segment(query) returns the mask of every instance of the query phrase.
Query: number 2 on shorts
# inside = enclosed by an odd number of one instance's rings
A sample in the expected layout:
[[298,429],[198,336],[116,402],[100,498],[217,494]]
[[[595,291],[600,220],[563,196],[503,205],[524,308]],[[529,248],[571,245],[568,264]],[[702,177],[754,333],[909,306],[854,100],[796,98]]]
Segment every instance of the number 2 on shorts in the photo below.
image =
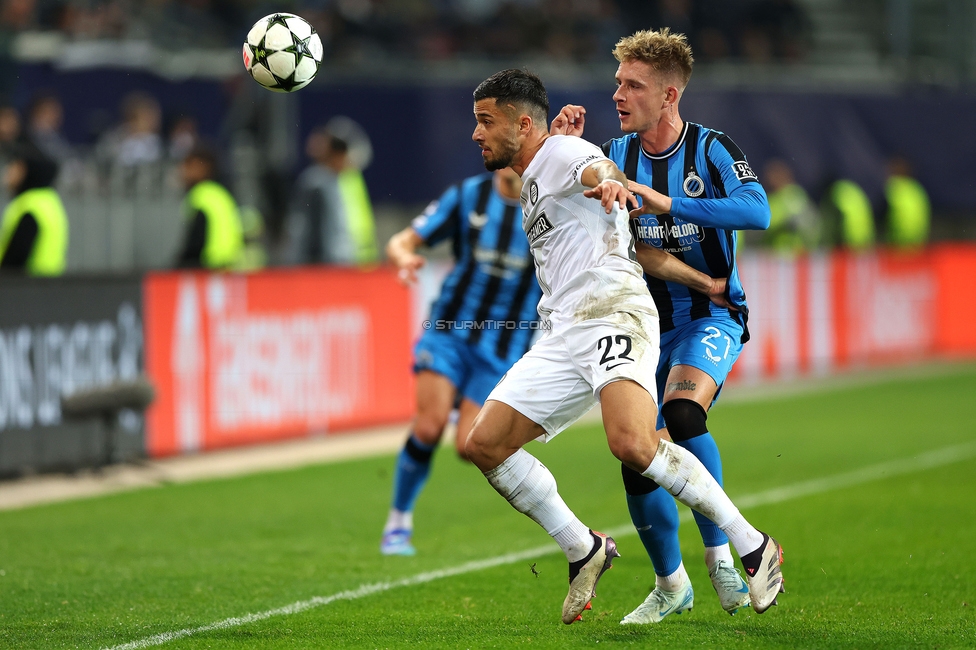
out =
[[[632,349],[632,340],[630,336],[624,335],[617,335],[616,337],[606,336],[600,338],[597,345],[598,351],[602,351],[602,356],[598,364],[602,365],[606,364],[605,370],[607,371],[626,363],[635,361],[632,357],[628,356]],[[618,348],[624,348],[619,353],[615,355],[611,353],[615,343]],[[618,362],[611,364],[614,361]]]
[[717,363],[722,360],[728,355],[732,340],[726,334],[724,337],[726,342],[724,354],[716,355],[712,352],[718,350],[718,346],[709,340],[722,337],[723,335],[717,328],[710,326],[704,329],[708,334],[700,340],[706,347],[705,353],[709,360]]

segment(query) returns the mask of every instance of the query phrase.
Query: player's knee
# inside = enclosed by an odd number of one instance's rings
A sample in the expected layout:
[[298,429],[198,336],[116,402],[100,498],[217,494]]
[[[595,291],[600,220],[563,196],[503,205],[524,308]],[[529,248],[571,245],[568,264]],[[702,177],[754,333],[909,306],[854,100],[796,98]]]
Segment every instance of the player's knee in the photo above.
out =
[[436,413],[426,412],[420,412],[415,419],[413,427],[413,432],[417,439],[426,444],[431,445],[436,444],[440,439],[447,424],[448,416]]
[[624,487],[627,494],[633,496],[648,494],[659,487],[657,483],[624,464],[621,464],[621,470]]
[[455,448],[460,460],[470,462],[470,459],[467,454],[466,447],[468,437],[469,437],[467,432],[457,431],[455,441]]
[[672,440],[676,442],[684,441],[708,433],[706,422],[707,416],[705,409],[695,401],[681,398],[668,401],[662,407],[661,412]]
[[618,431],[612,436],[608,436],[608,443],[612,454],[624,464],[633,467],[643,466],[646,467],[650,461],[645,458],[646,454],[640,436],[637,432]]
[[464,458],[474,463],[480,467],[490,460],[492,447],[479,437],[476,430],[472,430],[465,441],[463,447],[458,449],[460,455],[462,453]]

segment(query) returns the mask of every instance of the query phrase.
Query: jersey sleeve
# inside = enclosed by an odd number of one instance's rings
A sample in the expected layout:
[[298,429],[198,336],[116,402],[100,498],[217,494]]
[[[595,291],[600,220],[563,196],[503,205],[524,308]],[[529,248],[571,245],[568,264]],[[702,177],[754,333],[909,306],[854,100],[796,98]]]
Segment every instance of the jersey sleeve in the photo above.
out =
[[413,219],[411,225],[413,229],[424,241],[427,246],[433,246],[447,238],[456,236],[460,227],[460,188],[456,184],[447,190],[436,200],[432,201],[420,215]]
[[763,230],[769,227],[770,214],[767,196],[756,175],[749,165],[743,153],[727,135],[719,134],[711,143],[706,152],[708,173],[717,198],[701,198],[673,197],[670,214],[701,226],[733,230]]
[[586,168],[599,161],[608,160],[600,148],[578,137],[566,136],[551,136],[558,139],[547,153],[548,159],[544,169],[547,177],[541,179],[554,195],[566,196],[582,192],[586,187],[581,183],[580,179]]

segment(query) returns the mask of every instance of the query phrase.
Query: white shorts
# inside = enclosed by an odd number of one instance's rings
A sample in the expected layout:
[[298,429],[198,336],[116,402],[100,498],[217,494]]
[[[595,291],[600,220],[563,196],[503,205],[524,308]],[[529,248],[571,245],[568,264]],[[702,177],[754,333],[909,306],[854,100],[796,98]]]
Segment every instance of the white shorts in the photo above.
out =
[[642,386],[656,402],[657,390],[655,376],[659,355],[659,324],[656,316],[637,312],[617,312],[605,318],[589,320],[571,326],[558,333],[551,332],[538,341],[507,373],[486,398],[505,403],[544,428],[546,432],[539,440],[547,441],[559,434],[592,408],[599,400],[600,391],[609,383],[620,380],[632,380]]

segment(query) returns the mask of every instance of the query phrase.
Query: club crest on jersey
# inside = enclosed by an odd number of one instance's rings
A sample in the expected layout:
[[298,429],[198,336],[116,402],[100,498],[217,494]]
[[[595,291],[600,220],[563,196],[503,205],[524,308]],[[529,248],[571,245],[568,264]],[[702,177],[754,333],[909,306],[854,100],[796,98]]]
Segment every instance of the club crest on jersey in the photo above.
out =
[[527,237],[530,244],[534,243],[538,239],[543,235],[552,230],[553,226],[546,216],[544,211],[534,222],[527,232]]
[[534,179],[530,184],[528,190],[529,200],[530,204],[534,204],[538,199],[538,185]]
[[706,189],[703,180],[693,171],[689,171],[689,172],[683,183],[683,189],[687,197],[696,198],[702,195]]
[[758,178],[747,162],[743,161],[733,162],[733,170],[736,176],[739,181],[745,181],[747,180],[758,181]]

